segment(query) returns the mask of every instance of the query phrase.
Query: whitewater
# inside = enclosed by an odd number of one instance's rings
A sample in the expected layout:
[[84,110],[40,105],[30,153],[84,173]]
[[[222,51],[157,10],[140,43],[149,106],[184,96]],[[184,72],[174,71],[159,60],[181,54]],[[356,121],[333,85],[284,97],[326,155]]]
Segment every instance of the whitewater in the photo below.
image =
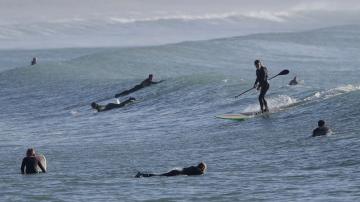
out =
[[[359,201],[360,130],[358,124],[360,113],[359,101],[360,97],[359,67],[360,63],[360,25],[349,25],[302,31],[253,34],[207,40],[203,38],[184,42],[145,46],[101,47],[49,49],[18,49],[16,44],[10,49],[0,51],[0,107],[0,152],[2,158],[0,180],[0,200],[5,201],[236,201]],[[278,77],[270,81],[270,89],[267,95],[270,108],[277,110],[268,117],[257,117],[241,122],[216,119],[215,115],[258,110],[257,91],[251,91],[235,100],[234,96],[252,87],[255,80],[254,59],[261,59],[269,71],[269,76],[274,76],[284,69],[290,70],[289,75]],[[101,104],[116,102],[114,95],[139,83],[151,73],[156,81],[164,79],[162,83],[143,89],[132,94],[137,100],[134,104],[119,109],[98,113],[91,109],[90,103],[97,100]],[[201,161],[207,162],[208,169],[205,175],[193,177],[153,178],[133,178],[137,171],[161,173],[174,168],[196,165]],[[21,161],[29,147],[46,156],[48,163],[48,173],[26,176],[20,174]],[[320,118],[334,131],[331,136],[311,138],[311,133]],[[300,83],[289,87],[288,82],[296,75]],[[28,65],[32,57],[38,57],[39,64],[32,66]]]

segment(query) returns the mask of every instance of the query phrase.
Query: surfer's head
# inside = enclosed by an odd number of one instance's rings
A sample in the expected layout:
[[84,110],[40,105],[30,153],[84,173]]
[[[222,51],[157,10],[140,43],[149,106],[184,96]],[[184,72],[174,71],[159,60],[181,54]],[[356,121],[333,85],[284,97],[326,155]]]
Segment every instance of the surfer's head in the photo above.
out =
[[205,172],[206,168],[207,170],[207,166],[204,162],[200,162],[197,167],[203,172]]
[[29,148],[28,150],[27,148],[26,156],[30,157],[31,156],[35,156],[35,150],[33,148]]
[[93,103],[92,101],[91,106],[93,109],[97,109],[98,104],[94,102]]
[[256,68],[260,68],[261,66],[261,61],[258,59],[254,61],[254,64]]
[[318,122],[318,126],[321,127],[322,127],[326,124],[325,123],[323,120],[319,120]]
[[149,74],[148,78],[151,82],[153,78],[153,74]]

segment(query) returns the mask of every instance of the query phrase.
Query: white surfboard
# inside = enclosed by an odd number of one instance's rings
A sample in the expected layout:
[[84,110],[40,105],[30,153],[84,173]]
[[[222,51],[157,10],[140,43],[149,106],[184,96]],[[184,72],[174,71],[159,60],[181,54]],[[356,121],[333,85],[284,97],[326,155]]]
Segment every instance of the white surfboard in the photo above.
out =
[[[39,155],[36,155],[36,157],[40,162],[46,171],[47,171],[47,162],[45,156],[41,154],[37,154]],[[41,168],[38,166],[36,168],[38,172],[42,172]]]
[[231,120],[242,121],[247,119],[251,117],[246,115],[240,114],[225,114],[223,115],[219,115],[215,116],[216,118],[225,119]]

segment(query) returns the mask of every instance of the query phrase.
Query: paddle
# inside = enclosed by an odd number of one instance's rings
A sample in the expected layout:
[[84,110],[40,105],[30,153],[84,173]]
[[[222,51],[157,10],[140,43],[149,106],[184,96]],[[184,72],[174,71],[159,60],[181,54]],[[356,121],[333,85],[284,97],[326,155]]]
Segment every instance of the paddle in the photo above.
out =
[[[289,70],[285,69],[286,70],[282,70],[281,72],[274,76],[267,80],[270,80],[280,75],[287,75],[289,72]],[[236,98],[246,93],[255,88],[256,87],[253,87],[249,89],[234,97]]]
[[278,74],[274,76],[267,80],[270,80],[280,75],[287,75],[289,72],[290,71],[286,69],[282,71]]

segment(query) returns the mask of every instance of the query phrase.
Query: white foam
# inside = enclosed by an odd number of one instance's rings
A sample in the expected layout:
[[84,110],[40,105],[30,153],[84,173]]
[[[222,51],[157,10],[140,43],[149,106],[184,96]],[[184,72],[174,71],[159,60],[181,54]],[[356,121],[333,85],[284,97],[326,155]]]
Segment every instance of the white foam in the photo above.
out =
[[72,110],[70,111],[71,115],[76,116],[78,116],[80,113],[79,112],[75,110]]
[[[274,110],[289,106],[294,104],[298,101],[296,99],[286,95],[277,95],[279,96],[267,98],[268,108],[269,106],[270,110]],[[256,104],[252,104],[245,108],[243,112],[252,112],[259,111],[260,109],[258,101]]]
[[318,99],[327,99],[336,96],[351,92],[355,91],[360,90],[360,86],[356,86],[349,84],[347,85],[341,86],[331,89],[319,92],[317,92],[313,95],[309,97],[304,99],[304,101],[310,101]]

